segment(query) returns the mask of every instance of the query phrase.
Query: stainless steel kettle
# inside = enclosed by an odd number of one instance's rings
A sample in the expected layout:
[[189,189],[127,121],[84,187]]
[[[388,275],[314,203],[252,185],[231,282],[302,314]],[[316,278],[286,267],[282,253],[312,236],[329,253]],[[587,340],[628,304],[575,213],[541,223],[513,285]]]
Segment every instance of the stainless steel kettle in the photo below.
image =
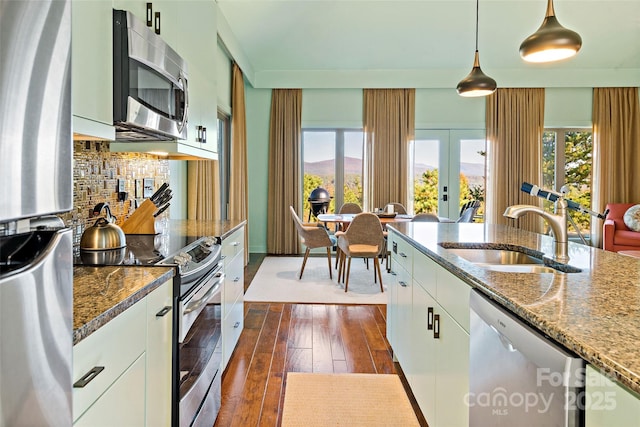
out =
[[119,226],[111,222],[114,219],[107,203],[100,203],[94,207],[94,214],[100,214],[102,210],[106,210],[106,218],[101,217],[95,222],[93,226],[86,228],[82,235],[80,245],[80,250],[108,250],[124,248],[126,245],[126,238],[124,233]]

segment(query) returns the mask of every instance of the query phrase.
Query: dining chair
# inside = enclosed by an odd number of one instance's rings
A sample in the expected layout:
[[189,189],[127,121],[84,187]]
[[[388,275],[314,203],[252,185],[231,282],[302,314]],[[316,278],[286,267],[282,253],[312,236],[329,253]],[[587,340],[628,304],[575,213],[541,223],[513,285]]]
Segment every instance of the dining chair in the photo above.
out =
[[332,280],[331,250],[337,243],[336,237],[330,235],[326,229],[321,225],[314,223],[303,223],[298,216],[294,208],[290,206],[291,215],[294,221],[298,233],[302,241],[306,248],[302,265],[298,278],[301,279],[303,274],[306,263],[311,249],[326,247],[330,277]]
[[393,205],[393,212],[398,213],[396,214],[406,215],[407,211],[405,207],[401,203],[393,202],[387,204],[384,209],[384,212],[387,212],[387,207],[391,205],[392,207]]
[[474,218],[476,213],[480,206],[480,201],[475,200],[466,203],[462,208],[460,216],[456,222],[459,223],[469,223],[474,222]]
[[338,213],[341,214],[357,214],[362,212],[362,210],[361,206],[356,203],[349,202],[342,205]]
[[440,222],[438,216],[434,214],[430,213],[419,213],[414,216],[411,220],[411,222]]
[[351,262],[351,258],[373,258],[374,262],[374,284],[379,278],[381,292],[384,292],[383,287],[380,265],[378,257],[385,250],[383,229],[379,219],[375,214],[369,213],[362,213],[355,216],[346,231],[339,231],[335,234],[338,238],[338,244],[340,261],[338,271],[338,282],[344,281],[345,285],[345,292],[348,291],[349,278]]

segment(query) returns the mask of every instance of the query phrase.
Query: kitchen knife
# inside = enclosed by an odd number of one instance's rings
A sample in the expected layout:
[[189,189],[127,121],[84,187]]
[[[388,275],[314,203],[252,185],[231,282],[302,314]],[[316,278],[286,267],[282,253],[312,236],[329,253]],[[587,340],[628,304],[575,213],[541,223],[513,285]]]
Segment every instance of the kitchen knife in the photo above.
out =
[[154,202],[157,207],[159,207],[163,205],[167,202],[172,198],[172,192],[169,188],[169,190],[167,190]]
[[157,217],[161,214],[168,208],[169,208],[170,204],[171,203],[168,203],[163,206],[152,216]]
[[156,202],[157,200],[164,192],[169,186],[169,184],[167,183],[163,183],[161,186],[150,198],[151,201],[158,206],[158,205]]

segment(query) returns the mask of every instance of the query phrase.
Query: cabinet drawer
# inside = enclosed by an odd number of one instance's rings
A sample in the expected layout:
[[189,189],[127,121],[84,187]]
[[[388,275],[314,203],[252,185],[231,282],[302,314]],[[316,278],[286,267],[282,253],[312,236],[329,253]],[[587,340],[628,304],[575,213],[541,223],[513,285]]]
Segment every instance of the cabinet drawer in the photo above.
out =
[[397,261],[407,272],[412,272],[413,264],[413,249],[411,245],[407,242],[401,238],[395,233],[390,233],[390,239],[388,249],[391,253],[391,257]]
[[[146,301],[144,300],[129,308],[106,324],[98,330],[73,347],[73,379],[74,383],[73,396],[73,416],[74,420],[84,413],[109,386],[145,351],[146,335]],[[105,368],[83,387],[74,386],[78,381],[96,367]]]
[[222,318],[226,317],[234,304],[238,299],[238,297],[244,293],[244,280],[243,276],[244,270],[244,254],[238,254],[227,263],[225,259],[225,278],[222,296]]
[[115,382],[100,398],[97,402],[93,405],[74,423],[74,427],[143,426],[145,421],[144,389],[145,371],[145,365],[144,356],[140,356]]
[[420,284],[432,297],[436,297],[437,289],[437,271],[440,267],[432,260],[421,252],[414,248],[413,261],[413,274],[414,280]]
[[237,343],[238,340],[243,329],[243,325],[244,305],[242,301],[239,301],[233,305],[227,317],[222,319],[222,342],[223,364],[223,369],[225,368]]
[[442,267],[438,266],[437,275],[437,293],[436,298],[439,303],[451,316],[467,333],[469,332],[470,320],[469,303],[471,286],[467,284],[446,270]]
[[244,251],[244,227],[241,227],[226,238],[222,242],[222,255],[227,258],[233,258],[237,254]]

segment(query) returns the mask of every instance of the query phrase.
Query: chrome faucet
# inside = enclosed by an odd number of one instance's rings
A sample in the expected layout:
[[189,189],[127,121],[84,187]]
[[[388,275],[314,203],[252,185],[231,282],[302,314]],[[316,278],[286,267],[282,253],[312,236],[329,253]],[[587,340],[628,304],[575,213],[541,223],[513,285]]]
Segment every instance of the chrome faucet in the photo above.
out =
[[515,205],[507,207],[503,215],[509,218],[516,219],[527,213],[534,213],[543,217],[549,224],[552,230],[554,238],[554,254],[553,259],[558,262],[563,263],[568,263],[569,259],[568,252],[568,227],[567,223],[568,217],[567,209],[568,203],[564,198],[560,197],[554,202],[555,214],[548,213],[539,207],[531,205]]

